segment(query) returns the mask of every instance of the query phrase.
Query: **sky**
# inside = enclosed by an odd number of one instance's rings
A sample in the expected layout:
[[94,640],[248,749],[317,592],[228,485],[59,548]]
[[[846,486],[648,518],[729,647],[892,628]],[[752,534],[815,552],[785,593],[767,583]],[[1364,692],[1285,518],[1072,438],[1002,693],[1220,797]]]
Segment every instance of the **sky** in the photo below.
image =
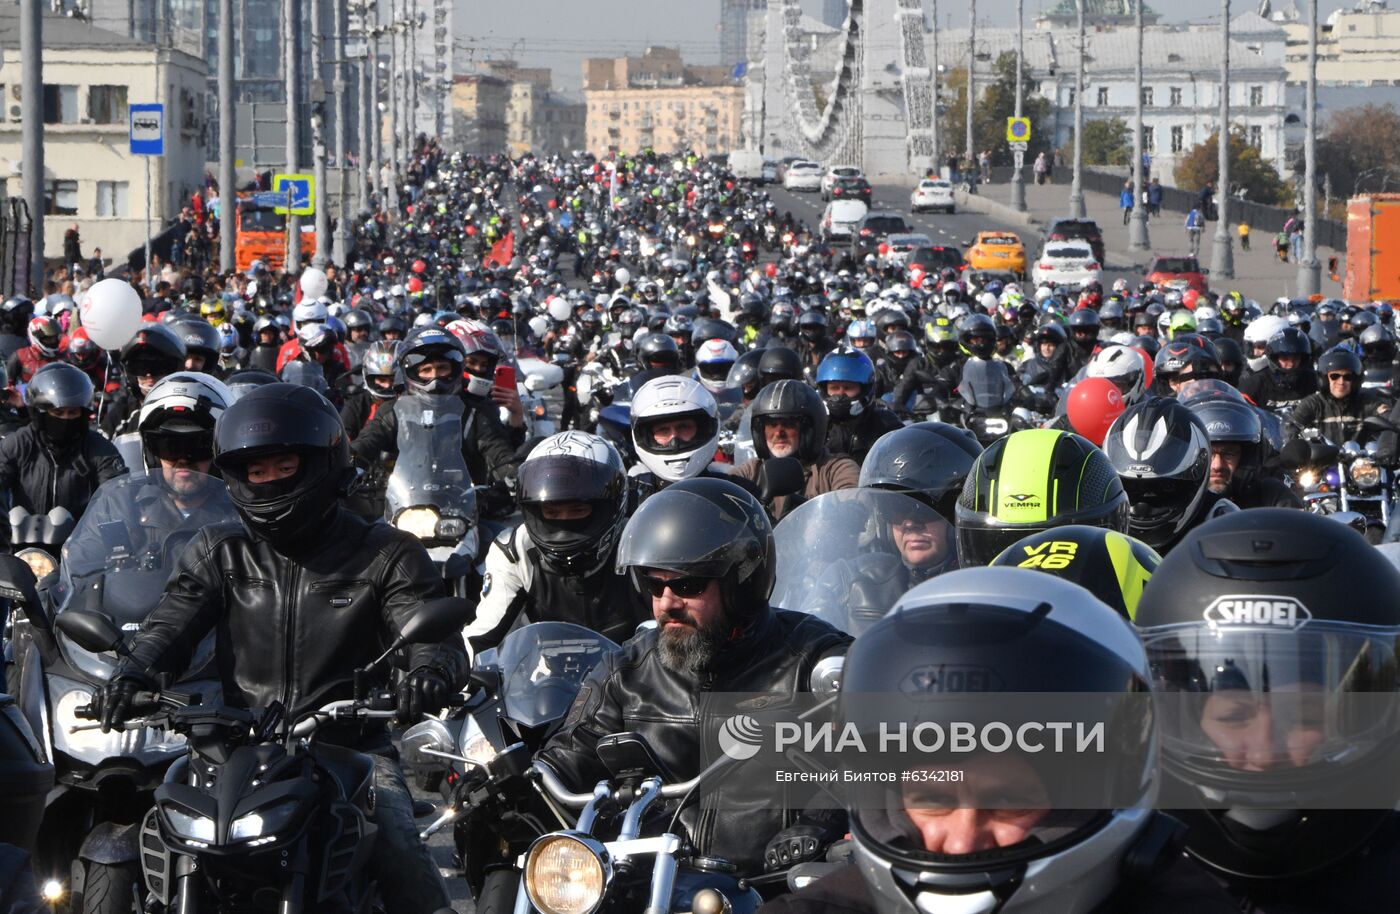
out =
[[[512,57],[524,65],[552,67],[556,88],[578,91],[583,57],[639,54],[648,45],[679,46],[686,60],[704,64],[719,61],[719,0],[581,0],[506,0],[486,3],[457,0],[454,31],[462,61],[458,72],[470,71],[479,60]],[[1148,6],[1162,12],[1166,23],[1217,19],[1222,5],[1214,0],[1147,0]],[[1005,25],[1014,21],[1015,0],[978,0],[978,23]],[[939,24],[963,27],[968,23],[969,1],[938,2]],[[1053,0],[1023,0],[1028,24],[1040,10],[1054,6]],[[1354,6],[1352,0],[1319,0],[1322,17],[1340,6]],[[1257,8],[1257,0],[1232,0],[1233,15]],[[802,0],[810,12],[815,12],[821,0]],[[924,0],[926,9],[931,9],[935,0]],[[1298,0],[1298,8],[1305,13],[1305,2]]]

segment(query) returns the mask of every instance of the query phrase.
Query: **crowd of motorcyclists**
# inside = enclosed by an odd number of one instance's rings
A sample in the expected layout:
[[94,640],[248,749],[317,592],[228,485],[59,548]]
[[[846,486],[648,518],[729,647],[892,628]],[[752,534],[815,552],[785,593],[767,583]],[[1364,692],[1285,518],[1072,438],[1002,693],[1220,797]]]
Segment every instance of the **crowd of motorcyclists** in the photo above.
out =
[[[516,909],[517,885],[542,912],[738,910],[756,885],[764,912],[1387,911],[1400,899],[1397,710],[1352,707],[1358,695],[1400,693],[1400,575],[1385,551],[1399,457],[1391,411],[1399,354],[1390,304],[1247,298],[1148,283],[1058,288],[985,272],[933,269],[823,238],[714,160],[688,155],[476,157],[420,142],[399,211],[361,214],[344,268],[190,275],[143,297],[144,322],[123,347],[103,354],[78,323],[85,286],[0,304],[7,404],[0,413],[0,485],[9,497],[9,547],[24,563],[0,566],[0,597],[7,598],[6,687],[65,785],[79,791],[107,776],[107,760],[64,749],[53,676],[80,685],[85,701],[62,706],[74,728],[146,733],[161,713],[186,736],[127,811],[114,813],[99,788],[83,816],[46,814],[37,833],[0,832],[30,855],[35,880],[1,856],[0,911],[352,910],[354,892],[328,880],[339,845],[296,831],[296,853],[263,844],[297,879],[269,882],[215,859],[229,823],[203,836],[168,812],[180,776],[211,796],[236,774],[234,742],[256,748],[247,791],[289,776],[291,758],[349,784],[344,757],[369,757],[359,843],[374,905],[393,914],[449,910],[449,894],[416,820],[506,798],[510,775],[593,798],[574,826],[556,792],[548,820],[524,816],[533,841],[551,831],[681,835],[668,853],[722,882],[725,906],[623,892],[642,851],[617,851],[595,899],[577,873],[548,890],[542,853],[481,863],[482,847],[515,839],[458,833],[458,860],[482,910]],[[717,693],[791,695],[836,690],[826,715],[857,732],[877,728],[859,694],[918,695],[915,714],[932,723],[956,721],[967,691],[1102,694],[1118,702],[1118,765],[1101,809],[1055,808],[1050,775],[1024,760],[986,754],[958,761],[966,782],[845,795],[822,809],[740,799],[743,771],[656,816],[645,778],[689,783],[717,762]],[[574,671],[561,706],[529,716],[503,699],[533,757],[511,772],[471,755],[467,731],[451,739],[446,811],[423,809],[402,769],[430,760],[396,730],[439,718],[465,727],[483,693],[509,691],[508,640],[541,623],[593,633],[602,659]],[[207,751],[215,699],[239,738]],[[117,643],[88,647],[94,614],[117,623]],[[196,669],[218,688],[173,708]],[[428,637],[428,606],[453,615],[451,634]],[[1176,696],[1175,714],[1142,712],[1141,695]],[[935,752],[905,770],[944,772],[955,760]],[[138,571],[158,584],[140,600],[123,596]],[[517,741],[475,730],[502,760]],[[1363,780],[1381,801],[1361,806],[1345,798]],[[163,877],[137,849],[165,844]],[[981,685],[946,687],[951,669]]]

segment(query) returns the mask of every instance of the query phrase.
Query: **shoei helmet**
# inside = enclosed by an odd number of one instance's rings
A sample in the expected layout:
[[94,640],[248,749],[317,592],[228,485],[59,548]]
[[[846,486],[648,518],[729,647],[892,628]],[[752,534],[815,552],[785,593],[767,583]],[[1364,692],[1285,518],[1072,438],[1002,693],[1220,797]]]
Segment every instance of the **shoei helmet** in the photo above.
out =
[[[671,482],[697,475],[708,467],[715,455],[719,432],[718,411],[716,401],[706,388],[692,379],[679,376],[664,376],[647,381],[633,396],[631,410],[633,442],[639,458],[646,467],[660,479]],[[686,422],[695,424],[693,433],[683,437],[676,426]],[[659,427],[668,427],[665,435],[657,435]]]

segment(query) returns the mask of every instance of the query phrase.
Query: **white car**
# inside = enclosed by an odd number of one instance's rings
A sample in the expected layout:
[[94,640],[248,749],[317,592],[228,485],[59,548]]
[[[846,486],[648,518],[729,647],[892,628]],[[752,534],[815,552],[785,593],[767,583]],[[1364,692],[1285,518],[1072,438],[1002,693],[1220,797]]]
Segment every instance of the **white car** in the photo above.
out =
[[821,189],[822,179],[821,167],[817,163],[808,161],[801,161],[790,164],[783,179],[784,190],[813,192]]
[[823,177],[820,187],[823,200],[830,200],[835,181],[839,178],[864,178],[863,173],[860,168],[854,166],[838,165],[830,168]]
[[948,182],[940,179],[923,179],[910,194],[910,206],[913,213],[941,210],[951,215],[956,209],[952,185]]
[[1047,283],[1062,287],[1081,288],[1091,282],[1102,282],[1102,266],[1095,258],[1089,243],[1082,241],[1055,241],[1047,243],[1033,265],[1031,272],[1033,281],[1036,285]]
[[928,235],[920,233],[903,233],[889,235],[885,242],[887,249],[885,257],[888,262],[903,265],[914,251],[920,248],[928,248],[933,246],[933,242]]
[[820,227],[823,236],[829,239],[850,239],[854,234],[858,225],[868,212],[868,208],[863,202],[856,200],[837,200],[829,202],[822,216]]

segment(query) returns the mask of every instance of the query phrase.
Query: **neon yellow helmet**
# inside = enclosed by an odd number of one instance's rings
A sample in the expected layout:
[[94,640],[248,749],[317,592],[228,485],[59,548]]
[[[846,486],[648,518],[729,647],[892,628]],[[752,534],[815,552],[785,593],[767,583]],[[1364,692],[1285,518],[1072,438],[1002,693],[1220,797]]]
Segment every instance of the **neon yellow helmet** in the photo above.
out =
[[1081,585],[1130,621],[1135,618],[1138,603],[1147,584],[1162,558],[1145,543],[1115,530],[1083,525],[1070,525],[1051,528],[1031,535],[1016,542],[992,561],[993,566],[1029,568],[1062,577]]

